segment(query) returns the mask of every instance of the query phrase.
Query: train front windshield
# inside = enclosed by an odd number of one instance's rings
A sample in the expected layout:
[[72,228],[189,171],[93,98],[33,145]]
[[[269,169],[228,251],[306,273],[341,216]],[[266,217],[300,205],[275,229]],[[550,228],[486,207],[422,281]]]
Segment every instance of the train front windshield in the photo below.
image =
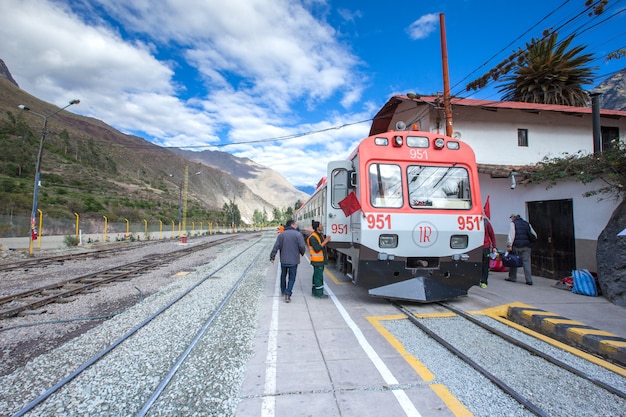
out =
[[[406,170],[408,182],[407,190],[410,208],[419,209],[468,209],[472,208],[469,175],[467,168],[453,166],[409,165]],[[404,202],[402,172],[400,165],[375,163],[369,166],[370,192],[370,202],[373,207],[398,208],[402,207]]]
[[407,168],[407,176],[409,180],[408,187],[410,207],[415,208],[454,209],[467,209],[471,208],[471,198],[469,174],[466,168],[452,166],[446,167],[439,167],[416,165],[412,165]]

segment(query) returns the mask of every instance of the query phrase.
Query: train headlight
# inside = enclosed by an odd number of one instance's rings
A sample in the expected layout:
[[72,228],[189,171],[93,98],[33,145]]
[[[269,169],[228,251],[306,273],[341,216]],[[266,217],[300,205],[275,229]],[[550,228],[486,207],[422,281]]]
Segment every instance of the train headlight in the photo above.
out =
[[460,148],[460,143],[455,141],[450,141],[446,143],[446,147],[449,149],[454,150],[459,150]]
[[406,141],[407,142],[407,146],[411,147],[420,148],[428,148],[429,146],[429,140],[427,137],[419,136],[407,136]]
[[384,234],[379,236],[379,247],[382,248],[396,248],[398,245],[398,235],[394,234]]
[[401,147],[403,144],[403,137],[401,136],[394,136],[393,141],[393,146],[396,147]]
[[384,137],[377,137],[374,139],[375,145],[380,146],[387,146],[388,144],[388,139]]
[[450,247],[453,249],[464,249],[468,247],[468,236],[466,235],[452,235],[450,239]]
[[443,138],[436,138],[434,142],[434,145],[435,149],[442,149],[444,146],[445,142]]

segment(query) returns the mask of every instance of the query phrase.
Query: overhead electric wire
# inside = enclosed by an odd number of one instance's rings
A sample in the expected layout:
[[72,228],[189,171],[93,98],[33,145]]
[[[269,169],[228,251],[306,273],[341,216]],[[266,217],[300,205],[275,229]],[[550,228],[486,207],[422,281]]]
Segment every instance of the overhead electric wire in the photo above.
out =
[[[600,25],[626,11],[626,9],[623,8],[599,22],[587,21],[567,34],[566,35],[566,39],[573,35],[577,36]],[[597,3],[597,2],[590,5],[578,13],[561,24],[551,31],[551,33],[558,32],[581,17],[587,15]],[[570,0],[567,0],[523,33],[526,34],[566,4]],[[610,3],[605,10],[604,13],[618,6],[623,0],[617,0]],[[454,84],[455,88],[469,76],[484,66],[484,64],[463,78],[458,82]],[[519,39],[522,35],[521,35],[504,48],[494,55],[488,62],[501,53],[506,48]],[[459,97],[466,91],[464,87],[456,92],[452,93],[452,96]],[[540,38],[540,41],[547,38],[549,34]],[[485,86],[493,82],[493,80],[488,80]],[[563,40],[556,44],[562,44]],[[591,22],[593,25],[589,26]],[[596,18],[601,15],[597,15]]]
[[453,85],[452,89],[456,87],[473,74],[475,73],[485,66],[512,45],[536,27],[553,14],[572,0],[564,0],[566,1],[551,12],[546,15],[540,20],[513,40],[510,42],[481,65]]

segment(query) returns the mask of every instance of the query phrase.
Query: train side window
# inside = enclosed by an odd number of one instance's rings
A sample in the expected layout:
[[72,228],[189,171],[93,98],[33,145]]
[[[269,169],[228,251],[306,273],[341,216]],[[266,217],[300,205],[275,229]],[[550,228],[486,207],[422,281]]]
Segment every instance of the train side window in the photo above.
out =
[[331,203],[334,208],[339,208],[339,202],[343,200],[348,194],[349,178],[349,172],[345,169],[337,169],[332,172],[333,177],[332,184],[332,192],[331,196],[332,198]]
[[407,168],[409,199],[410,207],[420,209],[467,209],[471,208],[471,193],[469,175],[467,169],[453,165],[448,167],[436,167],[430,166],[412,165]]
[[398,165],[373,163],[368,167],[369,177],[370,203],[374,207],[399,208],[403,206],[402,182],[401,169]]

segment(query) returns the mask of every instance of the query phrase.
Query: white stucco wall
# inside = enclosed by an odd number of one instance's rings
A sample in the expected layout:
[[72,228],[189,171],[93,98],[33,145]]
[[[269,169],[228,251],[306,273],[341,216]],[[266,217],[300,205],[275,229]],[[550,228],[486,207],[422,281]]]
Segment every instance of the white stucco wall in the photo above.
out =
[[547,190],[545,185],[525,185],[517,184],[515,189],[510,189],[511,183],[510,179],[494,179],[487,175],[479,174],[483,207],[488,196],[490,197],[491,217],[494,230],[496,234],[506,234],[510,223],[509,216],[513,213],[520,214],[524,219],[528,219],[526,208],[526,202],[555,200],[572,199],[575,234],[577,240],[581,239],[596,240],[607,223],[618,204],[616,200],[604,197],[606,199],[599,201],[599,196],[585,197],[581,196],[585,191],[599,188],[602,185],[598,183],[585,185],[574,182],[561,183]]
[[[551,157],[562,156],[564,152],[574,154],[580,151],[591,153],[593,148],[592,114],[569,114],[545,111],[535,113],[508,109],[488,110],[478,107],[453,106],[453,132],[460,134],[460,139],[472,146],[479,164],[510,165],[529,165],[540,161],[546,156]],[[399,105],[390,126],[395,126],[395,121],[402,120],[408,123],[417,121],[423,130],[445,132],[445,118],[442,111],[436,109],[431,105],[422,104],[416,108],[414,102],[404,102]],[[601,117],[601,125],[607,127],[618,127],[621,141],[626,140],[626,118],[620,119]],[[528,147],[518,146],[518,129],[528,129]]]
[[[538,114],[532,113],[524,113],[518,110],[500,110],[496,112],[471,108],[462,108],[455,112],[454,125],[454,131],[461,132],[461,139],[469,143],[475,150],[478,163],[505,165],[523,165],[535,163],[547,156],[558,156],[565,152],[575,152],[582,150],[588,153],[593,152],[593,136],[591,115],[579,116],[567,116],[560,113],[544,112]],[[528,147],[518,146],[518,129],[528,129]]]

